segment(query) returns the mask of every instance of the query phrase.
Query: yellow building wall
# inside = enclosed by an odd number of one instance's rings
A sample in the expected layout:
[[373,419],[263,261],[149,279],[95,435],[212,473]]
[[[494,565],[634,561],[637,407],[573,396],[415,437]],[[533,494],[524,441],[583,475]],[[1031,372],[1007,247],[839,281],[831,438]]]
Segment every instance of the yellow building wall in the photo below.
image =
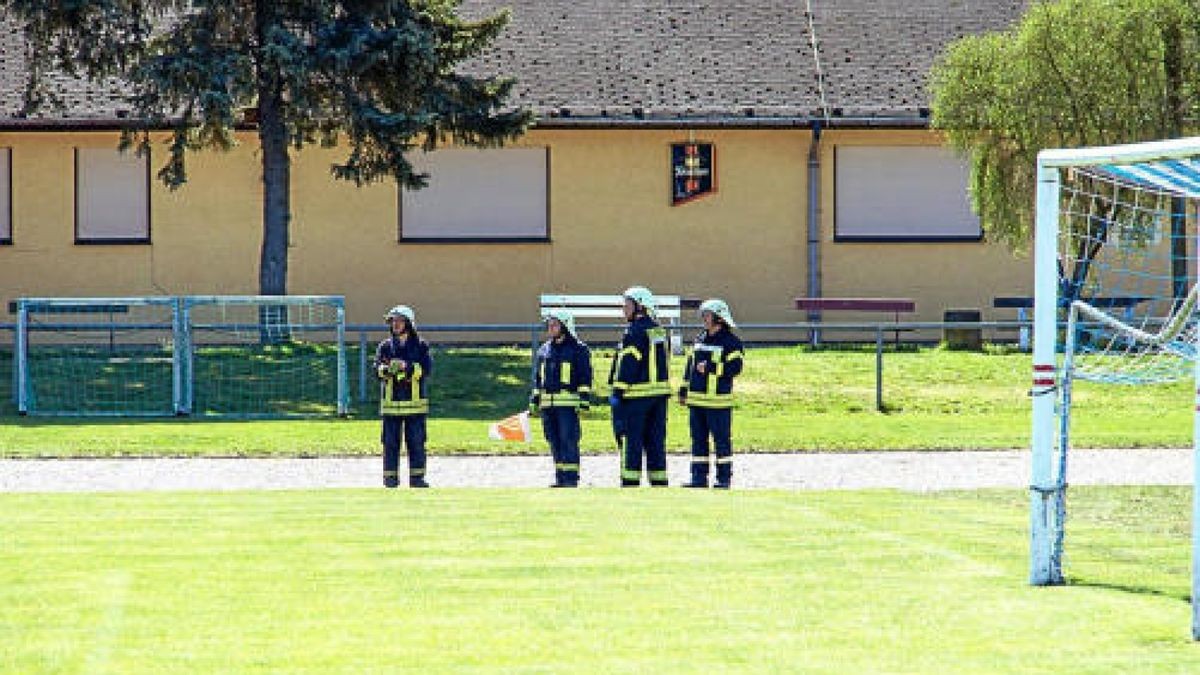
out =
[[[629,285],[644,284],[659,292],[728,299],[741,322],[799,321],[791,299],[805,294],[808,129],[778,130],[534,130],[517,145],[550,147],[550,243],[445,244],[397,242],[398,192],[388,182],[361,188],[330,178],[329,164],[342,156],[338,150],[308,149],[298,154],[293,169],[293,213],[289,293],[346,295],[350,322],[377,324],[385,308],[403,302],[415,306],[420,323],[523,323],[536,319],[538,293],[617,293]],[[151,244],[75,245],[73,147],[116,147],[116,133],[0,133],[0,146],[12,147],[13,246],[0,246],[0,301],[23,296],[81,296],[256,293],[261,232],[261,172],[254,135],[246,134],[233,152],[188,155],[189,182],[175,193],[152,181]],[[822,248],[824,293],[829,296],[905,296],[917,298],[920,319],[940,319],[944,307],[981,307],[989,316],[991,296],[1029,293],[1032,264],[996,246],[974,243],[863,244],[833,242],[833,154],[836,144],[936,144],[930,132],[828,131],[822,139]],[[670,206],[669,144],[692,139],[715,142],[718,192],[682,206]],[[152,159],[152,171],[161,166],[161,154]]]
[[[822,135],[821,162],[822,179],[821,192],[821,267],[823,295],[830,297],[901,297],[915,299],[916,314],[901,316],[902,320],[941,321],[945,309],[980,309],[984,320],[1014,320],[1016,315],[1013,309],[992,309],[992,299],[998,296],[1031,296],[1033,287],[1033,256],[1012,254],[1004,245],[975,242],[835,242],[834,188],[835,154],[837,146],[924,146],[941,144],[936,134],[925,130],[831,130]],[[826,321],[870,321],[891,320],[890,314],[827,313]]]
[[[683,131],[534,131],[518,145],[550,147],[550,243],[447,244],[397,242],[398,190],[387,183],[361,188],[330,178],[329,165],[341,156],[337,150],[308,149],[298,154],[293,170],[293,213],[289,293],[346,295],[350,322],[377,323],[384,309],[402,301],[414,305],[422,323],[527,322],[536,319],[538,293],[616,293],[633,284],[644,284],[662,293],[728,297],[744,321],[791,319],[790,300],[803,286],[807,132],[727,131],[697,134],[717,146],[718,193],[683,206],[670,207],[669,143],[689,138]],[[260,171],[252,135],[231,153],[205,153],[189,156],[189,182],[177,192],[152,183],[151,245],[75,245],[73,229],[73,147],[116,147],[113,133],[0,134],[0,145],[13,147],[14,246],[0,247],[0,284],[7,299],[23,296],[76,296],[182,294],[248,294],[256,292],[261,226]]]

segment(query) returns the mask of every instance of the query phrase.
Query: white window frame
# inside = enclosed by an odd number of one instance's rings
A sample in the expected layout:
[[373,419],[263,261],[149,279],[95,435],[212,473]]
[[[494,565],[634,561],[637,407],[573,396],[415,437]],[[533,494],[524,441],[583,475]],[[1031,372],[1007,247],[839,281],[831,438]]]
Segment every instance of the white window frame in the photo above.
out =
[[[858,186],[846,188],[846,177],[842,174],[844,153],[862,151],[882,151],[887,154],[904,155],[926,151],[943,152],[952,157],[949,150],[940,146],[920,145],[861,145],[855,144],[834,146],[834,242],[865,242],[980,242],[983,238],[983,231],[978,218],[971,210],[967,192],[968,168],[964,165],[961,184],[954,186],[961,199],[962,210],[953,215],[959,218],[967,219],[974,224],[972,231],[949,231],[943,232],[906,228],[906,232],[883,227],[871,232],[872,225],[853,224],[846,222],[858,214],[845,215],[851,208],[843,208],[842,197],[853,199],[855,194],[862,194],[867,191]],[[875,204],[875,209],[883,209]],[[947,211],[942,205],[942,213]],[[960,225],[969,221],[963,220]]]
[[12,161],[13,147],[0,147],[0,183],[0,245],[12,245],[14,234],[13,213],[13,188]]
[[[120,153],[116,149],[92,147],[76,147],[74,151],[75,185],[75,244],[151,244],[152,221],[151,214],[151,189],[150,160],[148,156],[138,157],[132,153]],[[89,216],[85,212],[90,205],[84,203],[87,198],[87,177],[84,155],[94,152],[109,152],[120,155],[122,159],[129,159],[141,165],[137,172],[139,186],[134,189],[130,199],[142,202],[130,206],[128,210],[131,214],[140,211],[144,214],[144,233],[136,233],[126,236],[114,234],[90,234],[86,232],[85,219]]]
[[[438,166],[430,166],[428,155],[413,156],[414,166],[419,172],[428,166],[430,177],[430,187],[415,191],[400,189],[398,197],[398,241],[403,244],[416,243],[546,243],[550,241],[551,231],[550,199],[551,195],[551,167],[550,148],[546,146],[481,149],[456,148],[437,150],[429,154],[446,153],[503,153],[514,152],[539,153],[542,158],[542,183],[536,187],[537,191],[522,208],[530,212],[539,211],[537,217],[541,224],[541,233],[491,234],[473,232],[457,234],[430,234],[431,227],[425,226],[416,229],[410,225],[406,228],[406,222],[420,216],[422,210],[430,208],[429,204],[420,202],[438,198],[441,192],[431,192],[439,178]],[[487,197],[477,197],[477,202],[487,202]],[[536,202],[540,198],[543,205],[539,208]],[[470,201],[470,194],[462,198]]]

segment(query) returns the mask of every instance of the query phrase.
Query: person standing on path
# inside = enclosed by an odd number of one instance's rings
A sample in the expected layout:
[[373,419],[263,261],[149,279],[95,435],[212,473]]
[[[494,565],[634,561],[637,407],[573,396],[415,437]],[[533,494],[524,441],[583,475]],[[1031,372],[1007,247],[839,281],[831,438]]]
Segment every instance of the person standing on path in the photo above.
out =
[[530,413],[541,413],[544,434],[549,444],[555,465],[555,479],[552,488],[573,488],[579,486],[580,454],[579,446],[581,435],[579,411],[590,409],[593,376],[590,351],[587,345],[576,338],[573,314],[564,309],[551,309],[545,315],[549,339],[539,348],[536,358],[534,387],[530,399]]
[[654,320],[655,304],[653,294],[646,287],[634,286],[624,292],[624,315],[628,323],[615,355],[610,376],[612,391],[610,398],[614,428],[618,436],[624,438],[621,477],[621,487],[635,487],[640,486],[644,454],[650,486],[666,487],[668,483],[666,454],[667,408],[671,392],[669,381],[669,342],[667,331]]
[[710,299],[701,304],[699,311],[704,329],[698,336],[685,366],[683,382],[678,391],[679,403],[688,407],[692,457],[690,482],[683,486],[690,488],[707,488],[710,468],[709,437],[716,449],[716,477],[713,488],[730,489],[732,482],[732,436],[733,379],[742,372],[744,352],[742,341],[731,331],[736,327],[728,304],[721,299]]
[[407,450],[409,486],[413,488],[426,488],[426,422],[429,406],[426,390],[426,383],[432,369],[429,347],[418,335],[415,325],[415,313],[408,305],[396,305],[384,316],[390,332],[389,338],[378,345],[375,360],[376,371],[381,383],[380,412],[382,418],[383,474],[385,488],[396,488],[399,484],[399,455],[402,438]]

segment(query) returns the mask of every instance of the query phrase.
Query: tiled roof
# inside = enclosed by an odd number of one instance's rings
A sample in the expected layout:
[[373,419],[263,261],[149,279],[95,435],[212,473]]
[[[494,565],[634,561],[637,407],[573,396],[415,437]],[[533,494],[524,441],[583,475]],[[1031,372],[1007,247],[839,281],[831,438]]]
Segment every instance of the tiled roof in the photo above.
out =
[[[479,74],[503,73],[517,77],[515,103],[533,109],[543,120],[712,119],[808,118],[821,115],[823,107],[804,0],[464,0],[461,12],[473,18],[506,6],[512,8],[512,24],[488,53],[468,66]],[[824,103],[839,117],[919,120],[928,103],[926,83],[929,68],[946,43],[966,34],[1007,28],[1016,22],[1028,0],[811,0],[825,95]],[[124,107],[114,86],[102,87],[60,76],[59,85],[69,102],[68,112],[47,114],[57,120],[113,120]],[[5,26],[0,42],[0,124],[15,122],[24,77],[22,40],[12,26]]]

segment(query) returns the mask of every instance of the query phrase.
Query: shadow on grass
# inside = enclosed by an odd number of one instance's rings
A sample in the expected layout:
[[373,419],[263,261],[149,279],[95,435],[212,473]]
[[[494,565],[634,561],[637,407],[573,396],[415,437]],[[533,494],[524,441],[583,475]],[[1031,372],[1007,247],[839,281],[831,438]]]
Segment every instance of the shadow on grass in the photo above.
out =
[[1144,585],[1134,584],[1127,584],[1072,578],[1068,578],[1067,586],[1085,588],[1114,591],[1131,594],[1166,598],[1190,604],[1191,598],[1190,593],[1176,593]]

